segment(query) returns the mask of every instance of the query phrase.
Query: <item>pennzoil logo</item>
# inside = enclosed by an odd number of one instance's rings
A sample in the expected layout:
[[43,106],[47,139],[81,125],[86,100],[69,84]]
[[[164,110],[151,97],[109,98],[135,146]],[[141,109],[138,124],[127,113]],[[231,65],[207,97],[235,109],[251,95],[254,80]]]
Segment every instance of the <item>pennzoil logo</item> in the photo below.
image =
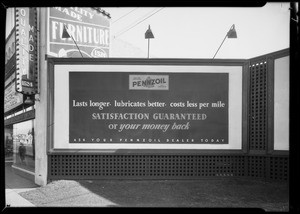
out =
[[129,75],[129,89],[132,90],[169,90],[169,75]]

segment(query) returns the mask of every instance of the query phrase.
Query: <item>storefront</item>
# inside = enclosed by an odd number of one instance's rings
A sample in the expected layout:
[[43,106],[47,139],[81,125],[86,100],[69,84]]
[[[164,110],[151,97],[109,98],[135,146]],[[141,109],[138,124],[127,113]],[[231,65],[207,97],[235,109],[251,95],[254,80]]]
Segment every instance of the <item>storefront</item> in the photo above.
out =
[[13,162],[12,167],[17,171],[15,172],[20,173],[26,177],[34,179],[35,167],[35,148],[34,129],[35,125],[34,122],[35,114],[34,105],[28,107],[26,104],[22,104],[21,108],[14,112],[13,113],[9,112],[5,117],[5,146],[4,144],[5,152],[5,159]]
[[[41,124],[45,121],[43,115],[47,110],[47,103],[44,102],[43,95],[43,91],[46,84],[42,83],[43,79],[43,75],[47,73],[43,65],[46,55],[54,57],[73,57],[80,56],[79,53],[84,53],[86,57],[108,57],[110,40],[109,29],[110,25],[109,14],[100,8],[80,8],[76,7],[64,8],[60,7],[44,8],[36,8],[23,7],[19,8],[8,8],[6,16],[6,36],[5,59],[5,86],[4,109],[5,132],[4,139],[5,157],[7,161],[13,161],[12,167],[15,172],[35,181],[37,184],[44,185],[47,180],[47,174],[38,170],[47,170],[47,160],[44,160],[46,152],[44,138],[46,133]],[[64,32],[68,34],[68,39],[62,37]],[[62,28],[66,25],[66,29]]]
[[21,174],[34,180],[35,166],[35,150],[34,127],[35,109],[34,102],[29,104],[25,102],[24,95],[16,92],[15,87],[15,78],[11,77],[6,80],[5,96],[4,101],[4,109],[5,113],[4,122],[5,126],[4,129],[4,133],[5,141],[4,139],[5,156],[6,160],[13,162],[12,166],[16,172]]

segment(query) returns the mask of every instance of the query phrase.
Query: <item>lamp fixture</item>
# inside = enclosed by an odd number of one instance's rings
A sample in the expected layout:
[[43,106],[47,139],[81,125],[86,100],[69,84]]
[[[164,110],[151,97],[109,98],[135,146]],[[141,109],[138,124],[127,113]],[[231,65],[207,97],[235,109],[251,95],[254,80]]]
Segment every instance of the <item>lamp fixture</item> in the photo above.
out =
[[83,56],[76,42],[72,36],[68,33],[67,26],[64,24],[62,36],[62,38],[72,38],[72,39],[80,53],[83,59]]
[[150,28],[150,24],[146,32],[145,33],[145,39],[148,39],[148,57],[149,59],[149,55],[150,43],[150,39],[153,39],[154,37],[154,36]]
[[230,38],[237,38],[237,34],[235,29],[235,25],[233,24],[229,31],[227,33],[227,37]]
[[29,97],[31,96],[27,96],[26,101],[25,99],[24,104],[30,105],[34,104],[34,101]]

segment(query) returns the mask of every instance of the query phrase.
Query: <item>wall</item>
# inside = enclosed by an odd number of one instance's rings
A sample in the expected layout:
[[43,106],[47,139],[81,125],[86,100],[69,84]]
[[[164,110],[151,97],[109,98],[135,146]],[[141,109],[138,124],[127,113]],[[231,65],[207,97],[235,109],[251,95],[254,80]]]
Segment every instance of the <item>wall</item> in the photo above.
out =
[[280,58],[274,60],[274,150],[289,150],[289,104],[290,100],[289,93],[289,56],[284,57]]

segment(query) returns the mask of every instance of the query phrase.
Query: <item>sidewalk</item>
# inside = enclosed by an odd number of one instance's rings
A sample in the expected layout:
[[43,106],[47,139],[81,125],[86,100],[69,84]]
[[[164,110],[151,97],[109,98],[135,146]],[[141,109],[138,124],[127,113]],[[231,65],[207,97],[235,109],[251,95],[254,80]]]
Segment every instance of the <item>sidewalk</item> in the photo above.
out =
[[31,181],[27,179],[15,174],[12,170],[11,166],[12,162],[11,160],[6,160],[5,163],[5,193],[6,205],[12,207],[32,207],[36,206],[34,205],[26,199],[21,196],[20,197],[20,193],[36,189],[38,186]]
[[287,182],[269,182],[261,180],[242,178],[216,179],[186,180],[63,180],[53,181],[43,187],[39,187],[30,181],[19,176],[13,175],[9,166],[7,166],[6,173],[7,180],[6,185],[6,197],[7,203],[14,207],[24,207],[28,206],[45,207],[168,207],[205,208],[260,208],[266,211],[289,211],[289,189]]

